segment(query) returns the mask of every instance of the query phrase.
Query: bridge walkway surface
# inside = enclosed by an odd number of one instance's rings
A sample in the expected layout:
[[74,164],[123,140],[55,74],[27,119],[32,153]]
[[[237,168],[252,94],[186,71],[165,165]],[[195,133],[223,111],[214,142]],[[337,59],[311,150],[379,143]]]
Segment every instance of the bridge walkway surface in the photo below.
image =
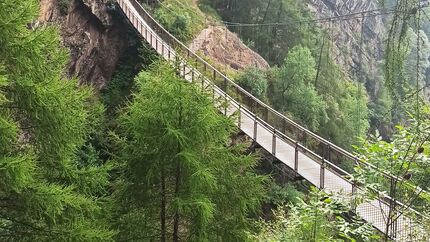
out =
[[[358,193],[364,189],[349,179],[353,176],[336,165],[330,160],[341,157],[352,160],[359,164],[358,158],[300,126],[254,97],[196,54],[191,51],[182,43],[165,30],[136,0],[117,0],[119,6],[132,25],[155,51],[166,60],[176,65],[181,76],[187,80],[201,86],[205,91],[212,93],[215,105],[226,115],[236,117],[238,127],[268,152],[315,186],[329,193],[342,194],[353,211],[366,221],[383,233],[387,233],[395,241],[422,241],[428,232],[423,230],[421,226],[415,221],[419,221],[421,214],[385,195],[376,198],[358,202],[354,199]],[[318,141],[319,152],[314,151],[302,142],[297,139],[314,140]],[[288,131],[299,131],[287,136]],[[392,219],[388,222],[389,213]],[[290,137],[295,135],[296,139]]]

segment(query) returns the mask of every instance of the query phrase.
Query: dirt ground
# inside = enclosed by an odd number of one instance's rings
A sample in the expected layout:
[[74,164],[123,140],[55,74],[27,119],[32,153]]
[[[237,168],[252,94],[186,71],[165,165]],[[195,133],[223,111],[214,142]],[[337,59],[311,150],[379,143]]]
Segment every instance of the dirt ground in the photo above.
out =
[[203,30],[193,41],[190,45],[190,49],[194,52],[200,53],[221,65],[239,71],[252,67],[260,69],[268,69],[269,65],[261,56],[246,46],[235,33],[230,32],[225,26],[210,26]]

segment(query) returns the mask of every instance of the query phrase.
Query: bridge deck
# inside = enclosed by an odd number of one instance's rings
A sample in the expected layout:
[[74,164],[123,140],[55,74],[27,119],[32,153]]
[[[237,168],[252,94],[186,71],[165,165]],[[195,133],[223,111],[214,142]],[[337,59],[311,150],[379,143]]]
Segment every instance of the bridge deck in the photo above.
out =
[[[339,193],[349,197],[355,193],[356,189],[350,181],[340,175],[335,171],[326,167],[322,158],[309,150],[303,149],[299,149],[294,142],[280,132],[276,132],[274,128],[260,119],[254,114],[242,106],[218,87],[191,65],[183,58],[166,42],[152,28],[139,13],[136,9],[136,2],[133,0],[118,0],[119,5],[134,27],[141,35],[165,60],[172,61],[180,59],[179,63],[180,74],[189,81],[193,81],[200,84],[207,90],[213,92],[214,99],[218,100],[217,105],[228,115],[240,114],[237,124],[242,131],[257,142],[263,148],[272,154],[280,161],[295,171],[301,176],[317,187],[323,189],[328,192]],[[385,233],[386,222],[389,209],[389,205],[381,199],[373,200],[355,204],[351,200],[346,199],[346,202],[350,203],[355,212],[381,232]],[[391,237],[401,241],[423,241],[418,238],[412,239],[411,234],[415,235],[417,227],[410,218],[399,214],[399,218],[390,226],[389,233]],[[228,100],[228,107],[224,108],[220,106],[219,100]]]

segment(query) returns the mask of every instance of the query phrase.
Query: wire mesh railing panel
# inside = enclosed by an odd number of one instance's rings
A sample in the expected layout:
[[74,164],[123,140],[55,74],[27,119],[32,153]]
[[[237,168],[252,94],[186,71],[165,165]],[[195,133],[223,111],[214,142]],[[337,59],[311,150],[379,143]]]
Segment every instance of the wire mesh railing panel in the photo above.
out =
[[[151,17],[149,13],[135,0],[118,0],[119,5],[130,22],[147,42],[165,59],[177,64],[178,73],[188,81],[197,83],[204,91],[212,94],[215,104],[219,111],[229,116],[237,114],[237,123],[241,130],[258,142],[261,146],[310,182],[321,189],[325,189],[330,192],[342,191],[346,194],[354,195],[356,189],[364,189],[350,183],[351,175],[336,164],[342,163],[361,164],[376,170],[372,165],[361,162],[354,156],[344,150],[302,127],[254,97],[194,53],[169,33]],[[411,231],[421,231],[418,225],[411,222],[411,216],[418,217],[422,216],[406,206],[386,196],[382,198],[377,196],[373,201],[359,203],[351,200],[351,208],[382,232],[387,232],[384,228],[384,214],[387,209],[401,208],[411,214],[399,216],[395,222],[388,225],[388,233],[393,238],[406,238]],[[392,178],[389,174],[383,172],[379,182],[383,183]]]

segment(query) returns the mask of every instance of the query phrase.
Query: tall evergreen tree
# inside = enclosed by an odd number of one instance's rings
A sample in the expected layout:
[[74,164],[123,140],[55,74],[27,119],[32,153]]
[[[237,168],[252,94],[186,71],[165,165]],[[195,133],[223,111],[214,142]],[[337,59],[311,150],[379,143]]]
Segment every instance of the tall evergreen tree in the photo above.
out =
[[195,86],[177,77],[171,69],[164,65],[157,65],[152,71],[141,73],[136,80],[139,90],[134,96],[133,102],[125,109],[121,120],[122,128],[122,136],[118,136],[121,149],[118,156],[118,162],[124,165],[123,175],[119,182],[116,190],[118,213],[119,240],[145,240],[177,241],[181,240],[200,241],[226,241],[245,240],[249,231],[248,216],[258,208],[263,194],[263,182],[265,178],[254,173],[255,157],[242,155],[242,149],[230,142],[230,137],[236,129],[230,119],[222,116],[216,110],[210,97]]
[[108,181],[107,176],[108,166],[93,166],[76,156],[77,151],[82,148],[93,127],[89,122],[96,120],[92,113],[101,109],[90,100],[90,88],[79,88],[75,80],[66,80],[63,75],[68,56],[60,44],[59,34],[54,26],[35,26],[31,24],[37,18],[39,1],[35,0],[20,1],[16,0],[5,0],[0,2],[0,185],[0,240],[13,241],[80,241],[109,240],[113,235],[103,224],[100,211],[100,201],[96,198],[103,194],[104,188]]

